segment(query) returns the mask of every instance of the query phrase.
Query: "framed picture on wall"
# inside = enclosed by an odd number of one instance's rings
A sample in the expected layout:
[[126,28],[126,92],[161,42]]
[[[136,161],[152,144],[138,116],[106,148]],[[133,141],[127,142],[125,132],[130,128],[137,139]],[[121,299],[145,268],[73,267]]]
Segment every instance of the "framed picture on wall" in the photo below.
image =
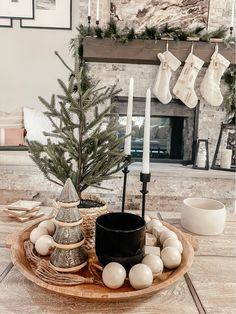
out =
[[72,0],[35,0],[35,16],[34,20],[29,20],[21,19],[21,24],[20,22],[22,28],[33,28],[56,29],[71,29],[72,21],[71,14],[72,16]]
[[21,18],[28,19],[33,19],[34,17],[34,0],[1,0],[0,3],[0,18],[6,18],[17,19]]
[[8,18],[0,18],[0,27],[6,27],[11,28],[12,26],[12,20]]

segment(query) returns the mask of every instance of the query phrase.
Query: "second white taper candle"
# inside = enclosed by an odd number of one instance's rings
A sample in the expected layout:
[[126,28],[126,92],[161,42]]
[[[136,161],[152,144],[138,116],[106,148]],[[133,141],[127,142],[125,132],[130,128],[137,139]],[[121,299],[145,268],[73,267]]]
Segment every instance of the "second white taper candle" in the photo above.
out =
[[150,88],[148,88],[146,94],[146,102],[145,113],[144,130],[143,149],[143,154],[142,169],[142,173],[147,174],[148,174],[150,170],[149,169],[150,149],[150,123],[151,103],[151,92]]
[[[133,103],[133,94],[134,84],[134,80],[132,77],[130,78],[129,87],[128,103],[127,110],[127,116],[126,131],[126,135],[130,134],[132,130],[132,121]],[[131,135],[125,138],[124,149],[124,154],[126,155],[130,155],[131,153]]]

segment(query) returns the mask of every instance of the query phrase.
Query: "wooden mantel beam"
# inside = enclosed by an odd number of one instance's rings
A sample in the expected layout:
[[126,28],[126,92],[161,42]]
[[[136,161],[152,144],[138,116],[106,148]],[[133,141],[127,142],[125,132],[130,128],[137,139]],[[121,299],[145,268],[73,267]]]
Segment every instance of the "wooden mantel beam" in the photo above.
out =
[[[166,41],[160,40],[156,41],[152,40],[134,40],[126,44],[123,44],[111,39],[106,38],[104,39],[99,39],[91,37],[86,37],[84,40],[84,55],[85,61],[92,62],[120,63],[141,64],[159,64],[159,60],[156,55],[160,52],[164,52],[166,48]],[[192,43],[188,41],[169,41],[169,49],[183,64],[186,59],[190,51]],[[209,64],[211,55],[213,54],[216,43],[194,42],[194,54],[205,61],[204,66]],[[236,64],[235,49],[235,45],[226,46],[224,43],[218,43],[219,51],[225,58],[229,60],[231,64]]]

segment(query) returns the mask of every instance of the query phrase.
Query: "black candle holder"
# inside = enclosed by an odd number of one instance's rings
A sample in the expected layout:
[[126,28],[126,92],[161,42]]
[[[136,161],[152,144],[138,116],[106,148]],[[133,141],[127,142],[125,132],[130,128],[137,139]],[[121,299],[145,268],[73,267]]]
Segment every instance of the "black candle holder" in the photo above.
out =
[[91,16],[88,16],[88,32],[90,36],[91,28]]
[[146,195],[148,192],[147,187],[147,183],[150,182],[151,175],[150,173],[146,174],[141,172],[140,175],[140,180],[143,184],[142,185],[142,190],[140,191],[142,194],[142,216],[143,220],[145,216],[145,207],[146,199]]
[[99,25],[99,20],[96,20],[96,24],[98,28]]
[[[128,166],[128,164],[122,171],[124,174],[123,189],[122,204],[122,212],[124,212],[125,203],[126,193],[127,177],[128,172],[129,174]],[[131,160],[131,155],[127,155],[125,158],[125,161],[130,162]]]
[[231,26],[230,29],[230,35],[232,38],[233,32],[233,26]]

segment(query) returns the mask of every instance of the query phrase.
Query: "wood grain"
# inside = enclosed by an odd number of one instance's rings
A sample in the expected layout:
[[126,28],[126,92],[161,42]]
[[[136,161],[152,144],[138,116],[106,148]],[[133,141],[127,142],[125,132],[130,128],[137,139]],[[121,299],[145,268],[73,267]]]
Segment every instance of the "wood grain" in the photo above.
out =
[[[137,314],[141,313],[150,314],[193,314],[198,313],[195,305],[183,277],[167,289],[162,290],[153,296],[122,302],[90,302],[60,295],[46,290],[32,283],[22,276],[15,266],[12,269],[0,284],[0,313],[6,314],[11,313],[63,313],[108,314],[112,313],[116,314],[124,313]],[[236,258],[229,256],[235,255],[236,221],[236,214],[227,214],[227,220],[226,227],[223,235],[219,235],[215,237],[197,236],[200,241],[200,247],[193,264],[189,271],[190,277],[207,313],[218,314],[228,314],[235,313],[236,288],[235,283]],[[28,225],[15,222],[5,221],[0,208],[0,244],[5,245],[5,236],[17,230],[21,229]],[[166,221],[180,227],[180,212],[161,212],[162,216]],[[9,259],[9,255],[6,249],[0,248],[0,267],[4,268],[8,263]],[[149,213],[155,215],[153,211]],[[51,209],[45,209],[49,212]],[[223,254],[227,256],[220,256]]]
[[16,240],[12,245],[11,250],[11,257],[12,261],[24,276],[36,284],[46,289],[70,296],[75,296],[80,298],[100,300],[120,300],[133,298],[137,298],[153,294],[171,285],[184,275],[192,264],[194,255],[193,247],[180,231],[169,224],[165,223],[165,225],[176,233],[183,246],[182,261],[178,268],[172,271],[168,277],[163,281],[156,278],[151,286],[142,290],[135,290],[127,283],[118,290],[114,290],[96,285],[92,284],[83,284],[75,286],[60,286],[47,284],[39,278],[35,276],[35,274],[32,270],[31,266],[25,255],[24,246],[24,241],[28,240],[30,232],[37,225],[33,225],[20,232]]
[[49,313],[51,314],[60,312],[61,313],[107,314],[119,314],[124,313],[135,314],[139,313],[152,314],[160,313],[161,314],[197,314],[198,312],[193,301],[183,278],[182,278],[175,284],[169,288],[161,291],[159,293],[147,298],[143,298],[122,302],[103,302],[102,300],[99,302],[93,302],[80,299],[80,300],[70,297],[63,296],[46,290],[36,285],[29,281],[20,274],[18,270],[14,266],[14,268],[0,285],[1,294],[0,295],[0,313]]
[[0,248],[0,277],[1,275],[9,264],[11,263],[10,253],[8,249],[4,248]]
[[233,257],[226,257],[208,256],[210,257],[202,256],[196,257],[192,266],[189,272],[193,283],[200,297],[206,312],[214,314],[218,313],[223,314],[231,314],[235,313],[236,305],[236,259]]
[[[103,39],[98,39],[90,37],[86,37],[84,40],[84,60],[90,62],[122,63],[143,64],[159,64],[160,62],[157,56],[158,53],[166,50],[166,42],[161,40],[153,41],[155,40],[134,40],[126,44],[122,44],[116,41],[107,38]],[[177,41],[169,41],[169,49],[180,61],[184,62],[191,50],[191,42],[183,41],[175,42]],[[206,62],[204,63],[205,67],[209,64],[211,56],[215,49],[215,43],[196,42],[194,45],[194,54]],[[234,46],[228,47],[224,43],[219,43],[219,52],[234,65],[235,63],[235,55]]]
[[[17,221],[12,218],[7,217],[7,216],[3,211],[4,206],[0,206],[0,247],[5,247],[6,240],[8,235],[16,233],[18,231],[22,230],[27,226],[28,226],[32,225],[33,221],[26,222],[22,223]],[[48,207],[41,207],[40,210],[40,214],[41,212],[47,215],[51,212],[52,208]]]

